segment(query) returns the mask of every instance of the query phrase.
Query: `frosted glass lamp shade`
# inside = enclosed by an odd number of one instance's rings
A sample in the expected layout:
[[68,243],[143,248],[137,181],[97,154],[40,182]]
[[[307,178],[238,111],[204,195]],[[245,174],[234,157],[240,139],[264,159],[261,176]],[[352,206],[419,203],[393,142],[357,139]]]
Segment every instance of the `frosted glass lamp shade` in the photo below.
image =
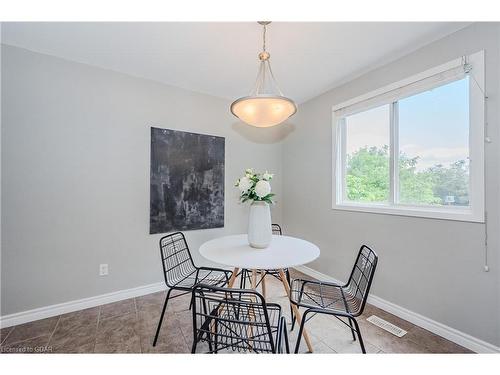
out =
[[266,26],[270,24],[270,21],[259,21],[259,24],[263,26],[263,49],[258,55],[260,62],[259,69],[255,86],[251,93],[247,96],[238,99],[232,103],[230,109],[233,115],[249,125],[262,128],[275,126],[283,122],[296,113],[297,109],[296,105],[291,99],[284,97],[275,80],[270,63],[270,53],[266,51]]
[[271,127],[280,124],[291,116],[296,113],[297,107],[293,101],[283,96],[271,96],[262,95],[258,96],[249,96],[240,98],[231,104],[231,112],[237,117],[247,124],[257,127]]

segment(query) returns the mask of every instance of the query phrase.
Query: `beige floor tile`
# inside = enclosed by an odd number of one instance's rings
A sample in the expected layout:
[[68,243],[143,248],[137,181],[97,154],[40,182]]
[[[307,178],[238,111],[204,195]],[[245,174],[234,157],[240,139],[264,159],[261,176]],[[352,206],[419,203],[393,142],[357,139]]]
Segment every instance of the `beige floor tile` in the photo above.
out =
[[75,329],[81,327],[89,325],[97,325],[99,315],[99,311],[100,307],[94,307],[66,314],[60,316],[60,319],[57,328],[71,329]]
[[[156,326],[159,320],[161,313],[161,306],[157,306],[149,305],[150,306],[145,306],[137,311],[137,315],[139,322],[142,326],[140,327],[151,326]],[[169,321],[170,319],[175,313],[166,311],[164,317],[164,321]]]
[[[168,333],[175,331],[176,335],[180,335],[188,345],[189,349],[192,342],[192,312],[188,310],[176,313],[171,311],[165,313],[159,337],[163,338],[166,332],[167,337],[173,337]],[[161,312],[161,307],[151,305],[138,310],[138,318],[141,335],[141,341],[143,348],[146,347],[146,343],[152,343],[156,330]],[[155,351],[160,352],[165,349],[165,345],[162,345],[162,349],[156,349],[150,348],[151,353]],[[165,338],[160,341],[165,342]]]
[[[208,353],[209,351],[209,347],[207,343],[205,342],[199,342],[196,347],[196,349],[195,353],[198,354]],[[236,351],[236,353],[247,353],[242,351],[240,352]],[[190,349],[191,351],[191,348]]]
[[90,333],[85,330],[77,330],[70,332],[58,333],[50,340],[48,345],[50,346],[53,353],[90,353],[94,352],[96,337],[95,333]]
[[176,297],[179,293],[175,291],[170,295],[176,298],[173,298],[169,299],[169,301],[167,305],[167,311],[170,312],[180,312],[185,311],[189,312],[189,307],[191,299],[191,294],[180,295],[179,297]]
[[[323,342],[321,341],[312,341],[313,351],[314,352],[310,353],[305,345],[305,343],[300,345],[302,346],[301,347],[299,351],[299,354],[334,354],[336,353],[333,349]],[[294,345],[291,349],[290,347],[291,353],[294,353]]]
[[136,313],[130,313],[128,314],[116,316],[105,319],[99,321],[94,352],[99,353],[141,353],[140,336],[140,331],[138,319]]
[[0,343],[1,345],[12,330],[14,328],[13,326],[11,327],[2,328],[0,331]]
[[[334,354],[335,350],[328,345],[322,340],[313,334],[312,335],[309,331],[309,335],[314,354]],[[298,329],[293,330],[295,331],[288,332],[289,336],[290,349],[291,353],[294,353],[295,348],[297,340]],[[300,344],[299,350],[299,354],[310,353],[307,346],[304,338],[302,337]]]
[[54,353],[78,353],[93,352],[94,346],[96,339],[97,327],[99,312],[99,306],[62,315],[50,340],[49,345]]
[[163,305],[165,299],[166,293],[163,291],[155,293],[154,293],[138,297],[136,297],[136,303],[138,310],[153,306],[159,308],[157,309],[161,309]]
[[135,302],[134,298],[129,299],[112,303],[101,306],[100,314],[99,319],[106,319],[112,317],[133,313],[136,311]]
[[140,310],[138,314],[140,337],[140,341],[142,352],[147,353],[186,353],[190,351],[191,339],[188,343],[181,329],[182,324],[177,315],[183,316],[187,314],[166,313],[163,320],[157,344],[154,348],[152,345],[157,327],[158,320],[160,313],[150,307],[150,310]]
[[[359,342],[353,340],[351,331],[349,327],[332,316],[317,314],[308,321],[305,326],[308,331],[311,334],[317,337],[336,352],[341,353],[361,353]],[[366,353],[376,353],[381,349],[364,341]],[[298,330],[298,324],[294,330]]]
[[141,335],[141,347],[143,353],[189,353],[190,349],[179,327],[174,325],[169,327],[168,325],[162,327],[158,341],[154,348],[152,344],[156,328],[148,330],[149,329],[144,330]]
[[[340,342],[335,342],[333,343],[329,341],[325,341],[328,345],[332,347],[337,353],[348,354],[362,353],[358,340],[353,341],[351,336],[351,340],[344,340]],[[380,349],[368,342],[364,341],[365,350],[367,354],[372,354],[379,353]]]
[[191,347],[193,339],[193,321],[191,312],[186,313],[176,313],[176,318],[180,329],[186,341],[190,347]]
[[97,329],[97,322],[94,324],[85,324],[63,325],[57,327],[48,344],[52,349],[53,352],[58,353],[78,353],[93,352],[94,346],[96,341]]
[[41,336],[50,336],[54,330],[57,323],[59,319],[59,316],[49,318],[35,321],[15,326],[5,340],[4,345],[10,345],[17,342],[23,341]]

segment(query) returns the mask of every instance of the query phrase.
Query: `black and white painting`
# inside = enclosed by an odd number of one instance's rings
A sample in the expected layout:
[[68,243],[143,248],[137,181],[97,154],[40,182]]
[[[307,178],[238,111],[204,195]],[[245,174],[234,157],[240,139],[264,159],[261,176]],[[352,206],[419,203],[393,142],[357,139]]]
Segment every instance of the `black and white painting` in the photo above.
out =
[[224,226],[224,179],[225,139],[221,137],[179,131],[167,129],[151,128],[151,160],[150,183],[150,234],[187,230],[217,228]]

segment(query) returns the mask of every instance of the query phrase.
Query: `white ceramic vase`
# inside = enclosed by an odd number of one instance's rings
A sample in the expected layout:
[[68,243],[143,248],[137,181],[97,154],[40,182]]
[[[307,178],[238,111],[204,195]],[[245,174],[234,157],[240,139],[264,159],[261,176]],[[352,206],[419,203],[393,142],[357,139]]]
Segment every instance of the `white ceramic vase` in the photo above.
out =
[[270,209],[268,202],[256,201],[251,204],[250,209],[248,229],[248,240],[251,247],[262,249],[268,247],[272,239],[272,229]]

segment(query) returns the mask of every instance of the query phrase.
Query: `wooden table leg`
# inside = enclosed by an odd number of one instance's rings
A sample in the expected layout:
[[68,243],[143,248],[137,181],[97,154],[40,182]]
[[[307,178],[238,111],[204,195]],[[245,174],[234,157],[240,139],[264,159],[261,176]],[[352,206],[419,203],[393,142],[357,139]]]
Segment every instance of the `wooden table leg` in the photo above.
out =
[[[285,273],[284,274],[283,268],[279,270],[280,277],[286,292],[290,300],[291,296],[290,285],[288,284]],[[292,309],[295,316],[297,320],[297,324],[299,324],[300,325],[302,317],[298,308],[295,304],[291,304]],[[306,342],[309,352],[313,352],[312,344],[311,343],[307,332],[305,328],[303,330],[303,336]]]
[[266,271],[264,270],[262,270],[260,271],[261,277],[262,293],[265,300],[266,298],[266,286],[265,281]]
[[229,278],[228,284],[228,288],[232,288],[234,284],[236,278],[239,271],[239,268],[234,268],[233,272],[230,279]]
[[254,268],[252,271],[252,276],[251,285],[252,289],[256,290],[257,279],[256,281],[257,277],[257,272]]

